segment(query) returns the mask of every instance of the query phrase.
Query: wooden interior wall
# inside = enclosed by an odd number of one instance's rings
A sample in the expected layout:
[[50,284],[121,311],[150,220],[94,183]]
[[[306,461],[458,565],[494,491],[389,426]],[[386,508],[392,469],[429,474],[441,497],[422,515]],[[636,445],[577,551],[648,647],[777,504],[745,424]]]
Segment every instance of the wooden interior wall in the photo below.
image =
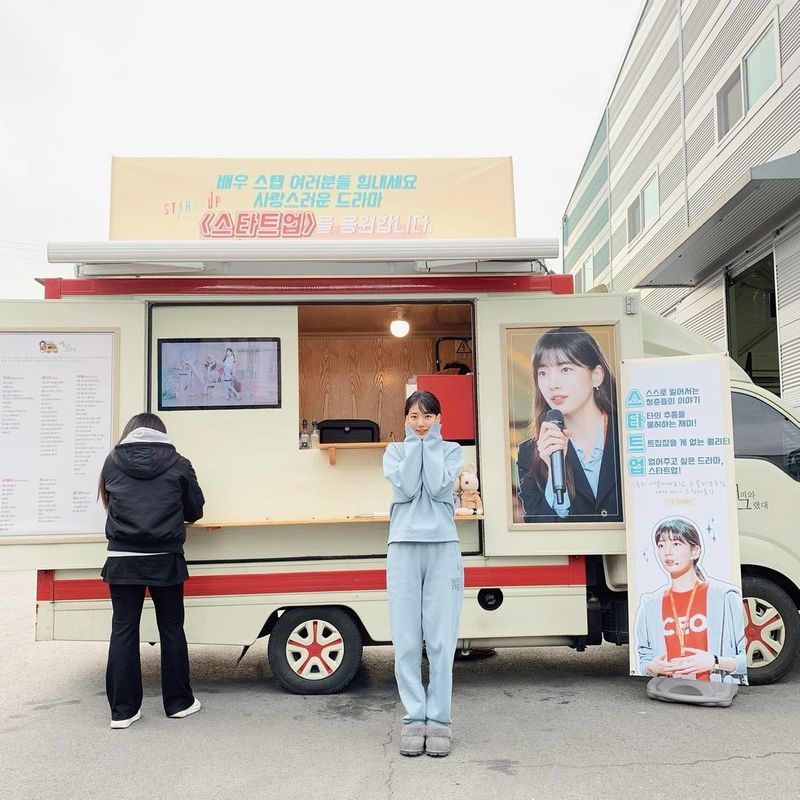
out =
[[474,371],[474,359],[472,349],[472,338],[452,338],[448,337],[441,340],[439,348],[440,366],[442,368],[449,362],[459,362],[464,364]]
[[352,418],[373,420],[379,424],[381,440],[388,441],[391,431],[399,441],[403,438],[404,421],[405,383],[411,375],[433,373],[435,338],[414,335],[403,339],[392,337],[329,337],[301,335],[299,341],[300,418],[315,419]]

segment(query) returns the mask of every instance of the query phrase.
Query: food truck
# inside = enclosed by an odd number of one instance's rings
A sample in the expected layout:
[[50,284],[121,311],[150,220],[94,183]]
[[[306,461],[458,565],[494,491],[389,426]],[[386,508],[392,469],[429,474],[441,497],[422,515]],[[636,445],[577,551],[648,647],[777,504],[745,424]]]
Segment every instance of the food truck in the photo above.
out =
[[[177,448],[192,461],[206,496],[205,517],[187,530],[186,629],[189,643],[263,647],[274,674],[289,691],[312,694],[341,691],[352,680],[365,646],[391,645],[385,574],[390,486],[381,472],[385,444],[403,438],[405,398],[416,388],[429,388],[442,400],[444,437],[458,441],[479,479],[480,504],[455,510],[466,574],[459,648],[555,645],[583,650],[591,645],[628,643],[624,493],[615,423],[621,359],[689,355],[713,351],[712,345],[669,321],[642,310],[636,294],[573,293],[571,276],[549,274],[541,261],[556,254],[555,240],[480,240],[469,241],[172,241],[50,244],[50,262],[75,264],[75,277],[42,279],[44,300],[0,301],[0,561],[5,569],[37,569],[36,636],[38,640],[104,641],[110,634],[110,600],[99,571],[105,559],[104,515],[95,498],[100,465],[129,417],[146,409],[161,415]],[[800,550],[794,528],[800,512],[800,417],[731,362],[741,561],[751,683],[775,682],[791,667],[800,646]],[[586,330],[603,352],[610,408],[604,433],[609,499],[582,517],[566,518],[534,508],[526,493],[534,467],[522,461],[536,404],[530,354],[546,333]],[[158,639],[152,607],[147,600],[140,637],[147,643]],[[467,369],[443,369],[453,361]]]

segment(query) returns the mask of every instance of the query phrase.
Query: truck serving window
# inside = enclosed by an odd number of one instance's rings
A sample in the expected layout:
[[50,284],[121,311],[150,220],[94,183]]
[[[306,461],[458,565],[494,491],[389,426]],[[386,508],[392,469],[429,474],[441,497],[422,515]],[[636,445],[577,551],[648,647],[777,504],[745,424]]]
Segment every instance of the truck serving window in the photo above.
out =
[[732,401],[735,457],[757,458],[769,461],[795,480],[800,482],[800,429],[790,420],[771,406],[755,397],[733,391]]

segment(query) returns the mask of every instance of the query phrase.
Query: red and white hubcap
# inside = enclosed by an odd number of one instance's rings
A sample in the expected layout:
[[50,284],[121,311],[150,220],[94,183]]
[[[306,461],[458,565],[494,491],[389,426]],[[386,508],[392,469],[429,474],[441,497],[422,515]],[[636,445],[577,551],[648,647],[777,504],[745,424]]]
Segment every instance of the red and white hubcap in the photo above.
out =
[[298,676],[310,680],[319,680],[328,677],[334,673],[341,663],[344,655],[344,644],[342,636],[336,628],[327,621],[315,619],[304,622],[297,626],[288,637],[286,648],[287,663]]
[[757,668],[765,666],[775,660],[781,652],[784,644],[785,636],[785,627],[783,619],[774,606],[759,598],[744,597],[746,650],[748,667]]

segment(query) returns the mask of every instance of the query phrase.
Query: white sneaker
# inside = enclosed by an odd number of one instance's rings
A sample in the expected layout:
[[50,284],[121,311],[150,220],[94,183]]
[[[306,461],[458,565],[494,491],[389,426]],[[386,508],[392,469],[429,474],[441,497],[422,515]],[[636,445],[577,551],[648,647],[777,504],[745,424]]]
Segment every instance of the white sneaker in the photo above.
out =
[[195,699],[192,705],[187,708],[183,710],[170,715],[170,718],[184,718],[190,715],[195,713],[201,709],[201,704],[199,700]]
[[112,720],[110,724],[110,729],[126,729],[132,725],[133,723],[141,718],[141,708],[135,715],[130,718],[122,720]]

